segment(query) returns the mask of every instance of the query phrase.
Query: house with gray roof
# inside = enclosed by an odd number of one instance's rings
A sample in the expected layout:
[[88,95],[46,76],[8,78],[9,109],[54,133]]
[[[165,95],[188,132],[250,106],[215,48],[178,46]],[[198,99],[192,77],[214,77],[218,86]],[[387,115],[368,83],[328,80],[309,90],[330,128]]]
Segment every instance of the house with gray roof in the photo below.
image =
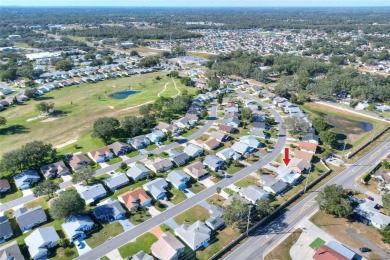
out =
[[148,159],[143,161],[146,167],[156,173],[160,172],[164,172],[169,170],[173,168],[173,164],[168,158],[164,158],[158,157],[154,159]]
[[28,236],[24,240],[29,252],[31,259],[46,259],[47,256],[50,255],[50,249],[56,247],[58,242],[60,239],[54,227],[50,226],[51,227],[46,227],[38,228],[35,230]]
[[135,181],[137,181],[136,182],[147,178],[149,173],[149,171],[144,165],[140,164],[134,164],[134,165],[130,167],[127,171],[127,175]]
[[375,227],[379,229],[383,229],[390,224],[390,216],[385,215],[381,213],[379,209],[376,208],[377,203],[373,201],[366,199],[365,202],[359,204],[354,210],[355,215],[357,215],[362,221],[363,222],[369,225],[373,225]]
[[170,232],[165,232],[160,236],[158,241],[153,244],[152,243],[151,250],[152,254],[158,259],[171,260],[176,260],[181,256],[185,253],[184,252],[185,246]]
[[103,180],[104,184],[113,192],[114,192],[118,189],[128,184],[129,182],[129,180],[124,173],[119,172],[115,172],[115,173],[110,174],[110,177],[106,179]]
[[131,257],[132,260],[154,260],[153,256],[150,255],[145,252],[145,251],[142,250],[140,251]]
[[205,220],[205,224],[210,228],[213,230],[216,230],[225,225],[224,218],[223,220],[223,215],[224,213],[222,208],[216,205],[207,205],[207,207],[205,207],[208,211],[210,213],[210,217],[209,218]]
[[184,148],[183,152],[187,154],[189,157],[194,158],[195,158],[203,154],[203,152],[204,152],[202,148],[194,144],[190,143]]
[[186,183],[190,180],[190,176],[180,170],[173,170],[167,175],[166,180],[171,183],[174,187],[180,190],[184,190],[186,187]]
[[123,142],[117,141],[107,146],[116,156],[120,156],[125,155],[129,152],[131,148],[129,144]]
[[24,170],[19,174],[14,176],[14,180],[17,187],[22,190],[31,188],[32,185],[40,180],[40,176],[39,175],[36,171],[30,170]]
[[240,142],[244,143],[254,148],[258,148],[261,147],[261,143],[255,136],[251,135],[248,135],[240,137]]
[[302,176],[299,172],[298,174],[295,170],[292,170],[282,165],[281,165],[277,168],[277,172],[278,174],[275,179],[282,180],[282,181],[291,185],[295,185],[296,184],[301,180]]
[[95,202],[101,198],[105,197],[106,195],[106,191],[103,185],[99,183],[99,184],[92,185],[88,185],[80,184],[75,185],[76,190],[85,201],[87,205],[88,205]]
[[82,214],[72,215],[67,218],[62,225],[62,228],[66,235],[68,239],[72,242],[75,240],[86,237],[86,232],[90,231],[93,228],[94,224],[93,220],[86,214],[84,213]]
[[14,216],[22,232],[24,232],[30,230],[34,227],[38,225],[47,221],[47,217],[45,212],[43,208],[40,206],[38,206],[33,208],[29,209],[22,207],[14,211]]
[[162,131],[157,129],[153,129],[150,133],[145,136],[153,143],[161,142],[162,140],[165,136],[163,132]]
[[143,185],[144,190],[150,193],[156,200],[163,199],[167,197],[166,192],[167,186],[168,188],[168,183],[162,178],[157,178]]
[[106,221],[108,222],[125,218],[126,212],[126,211],[119,202],[119,201],[111,199],[109,199],[101,203],[95,208],[92,211],[93,214],[95,218],[101,221]]
[[232,146],[231,148],[237,153],[241,155],[244,155],[245,153],[249,153],[253,152],[253,147],[245,143],[239,142],[235,142]]
[[197,221],[191,225],[183,224],[175,229],[174,231],[176,235],[180,237],[180,239],[186,243],[193,251],[195,251],[202,247],[206,247],[209,245],[208,243],[210,239],[211,231],[209,227],[204,223],[200,221]]
[[274,178],[268,175],[262,175],[260,178],[260,183],[261,183],[264,190],[275,195],[281,194],[282,193],[289,187],[287,183],[286,183],[281,180],[274,179]]
[[314,133],[306,133],[306,134],[302,139],[302,141],[304,141],[312,143],[318,144],[319,140],[318,136]]
[[268,198],[269,196],[268,192],[254,185],[250,185],[249,187],[243,188],[240,189],[239,194],[247,200],[251,202],[253,204],[257,204],[258,201]]
[[240,196],[237,194],[231,194],[233,195],[229,196],[227,200],[225,200],[224,205],[225,207],[231,205],[234,200],[236,200],[240,201],[244,204],[247,205],[245,204],[250,204],[250,202],[244,198]]
[[187,163],[190,159],[189,155],[186,154],[186,153],[176,150],[171,150],[171,155],[169,159],[170,159],[172,163],[173,163],[177,166],[181,166]]
[[220,158],[225,161],[229,159],[237,160],[241,158],[242,157],[231,148],[226,148],[216,153],[216,156]]
[[57,177],[60,176],[70,174],[70,171],[66,166],[63,161],[58,161],[58,162],[42,166],[40,169],[42,174],[48,179],[52,179]]
[[204,160],[203,163],[203,164],[213,171],[216,171],[222,168],[224,165],[225,164],[223,160],[214,155],[207,155]]
[[16,241],[13,241],[2,247],[0,247],[0,259],[3,260],[25,260],[24,256],[23,255],[20,250],[19,246]]
[[231,118],[226,118],[222,120],[221,124],[230,126],[236,128],[238,128],[241,122],[239,118],[237,117],[229,117]]
[[146,137],[146,135],[141,135],[132,138],[127,141],[127,143],[131,145],[134,149],[138,150],[146,148],[149,144],[150,146],[150,142],[149,138]]
[[207,174],[208,172],[205,168],[204,164],[201,162],[197,162],[193,163],[184,167],[183,170],[183,171],[191,176],[195,179],[199,179],[200,178]]
[[7,216],[0,216],[0,244],[5,242],[5,241],[13,236],[13,233],[9,220]]

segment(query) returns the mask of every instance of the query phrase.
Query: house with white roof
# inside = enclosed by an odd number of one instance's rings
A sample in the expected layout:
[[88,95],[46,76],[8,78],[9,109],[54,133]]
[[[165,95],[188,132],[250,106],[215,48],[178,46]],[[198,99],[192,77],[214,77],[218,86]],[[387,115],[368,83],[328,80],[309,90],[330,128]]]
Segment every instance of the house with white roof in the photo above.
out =
[[127,171],[127,175],[135,181],[137,181],[136,182],[147,178],[149,174],[149,170],[143,165],[138,163],[130,167]]
[[190,143],[184,148],[183,152],[187,154],[189,157],[194,158],[198,157],[199,156],[204,152],[202,148],[194,144]]
[[276,178],[274,179],[282,180],[282,181],[291,185],[294,185],[298,183],[302,177],[300,173],[298,173],[294,170],[292,170],[282,165],[277,168],[277,172],[278,174]]
[[190,176],[180,170],[173,170],[167,175],[166,180],[171,183],[174,187],[180,190],[182,190],[186,188],[186,184],[189,180],[190,182]]
[[243,143],[244,143],[254,148],[259,148],[261,145],[261,143],[255,136],[251,135],[248,135],[240,137],[240,142]]
[[167,198],[166,191],[166,190],[168,187],[168,183],[162,178],[157,178],[143,185],[143,189],[149,193],[157,200]]
[[254,185],[250,185],[249,187],[243,188],[240,189],[239,194],[247,200],[249,201],[253,204],[257,204],[259,200],[265,199],[269,197],[269,193],[262,189]]
[[119,172],[115,172],[115,173],[110,174],[110,177],[106,179],[103,180],[104,184],[113,192],[114,192],[118,189],[128,184],[129,182],[129,180],[124,173]]
[[60,239],[54,227],[50,226],[51,227],[46,227],[38,228],[29,235],[24,240],[28,250],[31,258],[35,260],[36,259],[46,259],[46,257],[50,255],[50,249],[56,247],[58,242]]
[[216,156],[220,158],[225,161],[229,159],[237,160],[240,159],[241,156],[237,153],[231,148],[226,148],[216,153]]
[[250,146],[250,145],[240,142],[235,142],[232,146],[231,148],[237,153],[241,155],[245,154],[246,153],[251,153],[253,151],[253,147]]
[[354,209],[354,213],[365,223],[369,225],[373,225],[375,227],[379,229],[383,229],[390,224],[390,216],[385,215],[381,213],[379,209],[377,207],[377,203],[373,201],[366,199],[365,202],[361,203]]
[[177,227],[174,231],[176,235],[180,237],[180,239],[186,243],[193,251],[195,251],[202,247],[206,247],[209,245],[208,243],[210,239],[211,232],[210,228],[206,227],[208,226],[199,220],[191,225],[182,224],[181,226]]
[[105,197],[107,193],[103,185],[99,183],[99,184],[92,185],[88,185],[80,184],[75,185],[76,190],[85,201],[87,205],[91,205],[90,204],[95,202],[101,198]]
[[86,214],[78,214],[76,215],[72,215],[67,218],[62,225],[62,228],[68,239],[72,242],[75,240],[86,237],[86,232],[90,231],[93,228],[94,224],[93,220]]

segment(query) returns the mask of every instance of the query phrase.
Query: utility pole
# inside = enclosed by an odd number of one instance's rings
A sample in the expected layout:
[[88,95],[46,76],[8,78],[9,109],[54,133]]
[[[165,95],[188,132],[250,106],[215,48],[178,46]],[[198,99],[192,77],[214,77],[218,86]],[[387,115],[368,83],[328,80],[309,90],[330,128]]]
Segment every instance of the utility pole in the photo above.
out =
[[246,236],[248,236],[249,225],[250,221],[250,217],[252,205],[249,205],[249,209],[248,207],[249,212],[247,221]]

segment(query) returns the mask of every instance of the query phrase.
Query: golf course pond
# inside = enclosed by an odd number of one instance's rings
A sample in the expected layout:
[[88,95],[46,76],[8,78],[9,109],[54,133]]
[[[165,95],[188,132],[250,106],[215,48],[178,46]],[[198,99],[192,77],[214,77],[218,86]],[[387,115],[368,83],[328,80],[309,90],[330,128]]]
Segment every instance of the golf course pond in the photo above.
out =
[[128,96],[141,92],[140,90],[126,90],[128,91],[123,91],[117,92],[110,94],[110,97],[116,99],[126,99]]

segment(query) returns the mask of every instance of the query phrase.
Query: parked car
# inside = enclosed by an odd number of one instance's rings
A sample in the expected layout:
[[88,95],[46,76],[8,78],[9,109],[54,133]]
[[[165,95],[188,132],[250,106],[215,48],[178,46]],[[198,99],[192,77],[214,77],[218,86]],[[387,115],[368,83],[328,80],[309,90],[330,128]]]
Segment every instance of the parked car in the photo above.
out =
[[368,196],[368,199],[372,201],[374,201],[374,198],[370,196]]
[[360,247],[360,251],[364,253],[367,252],[371,252],[372,250],[371,249],[366,247],[362,247],[361,249]]

